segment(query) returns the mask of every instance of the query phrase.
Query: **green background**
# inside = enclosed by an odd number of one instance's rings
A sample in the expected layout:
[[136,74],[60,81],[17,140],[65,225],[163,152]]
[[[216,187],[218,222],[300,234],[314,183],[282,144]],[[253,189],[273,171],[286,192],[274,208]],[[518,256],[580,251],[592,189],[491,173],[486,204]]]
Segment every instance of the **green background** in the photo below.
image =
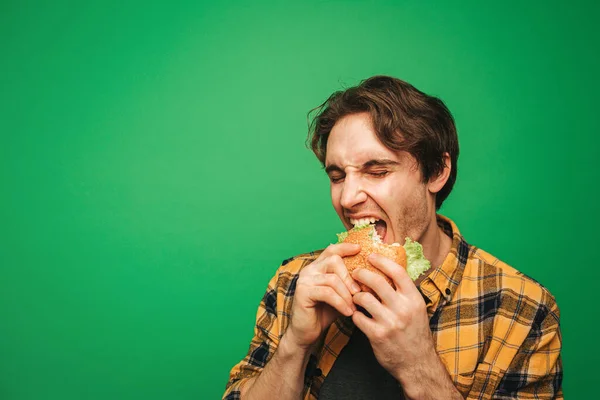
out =
[[566,394],[569,399],[593,399],[597,390],[597,281],[597,238],[598,150],[597,106],[600,36],[596,26],[600,13],[594,2],[475,2],[360,1],[183,3],[61,2],[3,2],[0,6],[1,83],[0,132],[0,399],[220,399],[231,367],[244,356],[252,335],[255,311],[268,281],[284,258],[328,245],[342,228],[330,204],[327,177],[304,144],[307,128],[306,113],[333,92],[375,74],[395,75],[444,100],[456,118],[461,148],[458,182],[441,213],[453,218],[467,239],[543,283],[556,296],[562,313]]

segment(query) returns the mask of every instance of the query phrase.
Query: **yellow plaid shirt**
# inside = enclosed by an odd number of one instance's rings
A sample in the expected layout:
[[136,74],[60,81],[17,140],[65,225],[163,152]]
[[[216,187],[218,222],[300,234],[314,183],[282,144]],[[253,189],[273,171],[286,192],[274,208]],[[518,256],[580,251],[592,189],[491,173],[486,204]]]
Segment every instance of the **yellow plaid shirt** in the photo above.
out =
[[[419,288],[425,299],[436,349],[456,387],[466,399],[563,399],[562,388],[561,336],[559,322],[559,310],[553,297],[545,287],[489,254],[467,243],[453,222],[438,214],[438,224],[453,240],[451,250],[442,265],[436,268],[420,283]],[[289,323],[291,307],[299,272],[318,257],[320,251],[298,256],[285,261],[270,282],[258,310],[254,335],[247,356],[232,368],[223,399],[241,399],[239,389],[249,378],[259,374],[273,355]],[[343,317],[334,322],[320,343],[311,354],[305,375],[305,400],[318,398],[320,389],[334,363],[355,329],[350,318]]]

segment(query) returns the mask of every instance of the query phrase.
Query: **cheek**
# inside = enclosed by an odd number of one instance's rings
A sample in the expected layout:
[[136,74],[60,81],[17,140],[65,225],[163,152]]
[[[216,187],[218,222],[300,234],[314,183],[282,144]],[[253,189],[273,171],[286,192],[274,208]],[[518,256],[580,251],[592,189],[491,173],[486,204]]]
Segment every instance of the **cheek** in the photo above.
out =
[[403,193],[400,187],[396,186],[392,183],[393,184],[386,184],[373,187],[371,191],[371,197],[384,212],[389,213],[393,213],[394,207],[398,204],[398,200],[403,198],[402,195]]
[[418,225],[418,222],[427,219],[427,198],[424,186],[419,186],[414,188],[404,200],[402,204],[402,220],[409,221],[414,225]]

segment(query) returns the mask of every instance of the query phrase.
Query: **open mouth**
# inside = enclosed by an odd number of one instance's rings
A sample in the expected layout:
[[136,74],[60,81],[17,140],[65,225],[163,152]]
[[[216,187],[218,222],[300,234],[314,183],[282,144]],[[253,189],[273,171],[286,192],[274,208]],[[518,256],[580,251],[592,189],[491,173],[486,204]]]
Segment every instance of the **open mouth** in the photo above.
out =
[[387,226],[386,222],[377,218],[373,217],[368,218],[354,219],[350,219],[350,222],[355,226],[353,227],[358,227],[368,225],[374,225],[374,227],[378,237],[381,241],[385,241],[387,230]]

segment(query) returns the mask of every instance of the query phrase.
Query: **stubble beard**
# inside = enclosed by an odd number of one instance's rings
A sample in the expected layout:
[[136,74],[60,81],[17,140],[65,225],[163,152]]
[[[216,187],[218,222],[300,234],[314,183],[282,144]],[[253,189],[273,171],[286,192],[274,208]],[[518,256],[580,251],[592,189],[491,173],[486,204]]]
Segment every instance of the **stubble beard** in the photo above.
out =
[[410,237],[413,241],[420,241],[429,226],[431,217],[428,208],[425,194],[413,192],[414,193],[408,200],[402,208],[399,216],[396,221],[396,226],[401,236],[394,239],[403,246],[406,237]]

